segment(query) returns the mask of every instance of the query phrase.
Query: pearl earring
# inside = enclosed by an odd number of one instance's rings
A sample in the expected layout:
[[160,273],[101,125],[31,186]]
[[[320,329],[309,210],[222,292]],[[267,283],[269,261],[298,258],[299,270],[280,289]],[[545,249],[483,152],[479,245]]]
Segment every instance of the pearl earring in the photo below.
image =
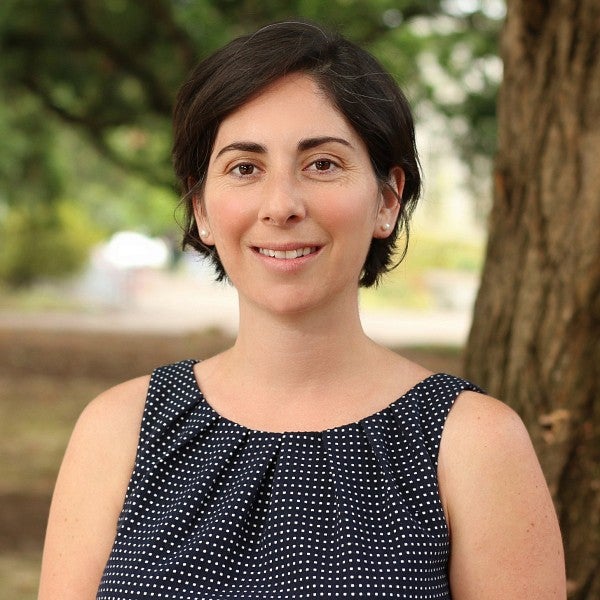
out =
[[382,230],[386,231],[390,229],[390,224],[388,223],[384,223],[386,224],[383,224],[381,228],[382,228]]
[[200,232],[200,237],[202,238],[207,237],[209,233],[206,229],[202,229]]

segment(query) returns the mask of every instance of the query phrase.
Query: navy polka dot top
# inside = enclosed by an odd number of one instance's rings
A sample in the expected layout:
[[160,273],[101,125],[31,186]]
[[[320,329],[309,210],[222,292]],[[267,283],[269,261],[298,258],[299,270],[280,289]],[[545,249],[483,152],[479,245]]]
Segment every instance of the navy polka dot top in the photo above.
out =
[[98,590],[97,600],[120,600],[151,598],[187,600],[204,599],[356,598],[450,599],[448,577],[449,537],[437,485],[437,457],[443,425],[452,404],[462,390],[480,390],[464,380],[445,374],[431,375],[385,409],[355,423],[319,432],[270,433],[252,430],[222,417],[207,403],[197,385],[193,371],[194,359],[155,369],[150,382],[135,465],[118,525],[117,535]]

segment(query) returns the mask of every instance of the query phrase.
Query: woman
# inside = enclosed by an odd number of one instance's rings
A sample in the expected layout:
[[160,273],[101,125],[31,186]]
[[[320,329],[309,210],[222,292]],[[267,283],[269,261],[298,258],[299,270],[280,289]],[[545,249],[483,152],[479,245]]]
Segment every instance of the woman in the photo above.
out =
[[375,60],[356,46],[309,23],[274,24],[234,41],[200,64],[181,88],[175,110],[174,165],[184,190],[188,217],[184,242],[212,259],[220,278],[228,277],[239,293],[240,332],[232,348],[203,362],[184,361],[108,390],[89,405],[76,425],[58,480],[49,519],[40,593],[40,599],[219,598],[306,598],[339,597],[492,599],[565,597],[560,536],[550,497],[523,424],[511,410],[459,378],[433,373],[372,342],[362,331],[358,309],[358,285],[372,286],[390,266],[397,238],[420,194],[420,179],[411,114],[403,94]]

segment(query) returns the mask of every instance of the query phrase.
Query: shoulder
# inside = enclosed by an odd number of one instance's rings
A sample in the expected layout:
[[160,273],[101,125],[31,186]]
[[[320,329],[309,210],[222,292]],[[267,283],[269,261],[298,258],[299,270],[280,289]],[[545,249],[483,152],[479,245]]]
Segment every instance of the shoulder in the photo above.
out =
[[90,402],[82,414],[87,412],[103,414],[104,413],[111,414],[114,412],[120,413],[120,416],[131,411],[138,412],[143,408],[150,381],[150,375],[144,375],[118,384],[106,390],[100,394]]
[[462,392],[449,414],[442,437],[438,472],[440,491],[450,530],[451,546],[451,566],[450,573],[453,593],[462,598],[503,598],[508,597],[557,598],[561,596],[564,585],[564,567],[558,523],[549,491],[526,428],[517,414],[505,404],[491,397],[473,392]]
[[64,498],[68,501],[79,493],[79,486],[84,482],[88,490],[96,489],[97,495],[90,499],[90,505],[102,500],[104,510],[115,516],[120,511],[126,490],[134,465],[149,378],[145,376],[122,383],[107,390],[91,401],[82,412],[72,432],[62,463],[56,485],[54,500]]
[[90,402],[82,412],[73,430],[61,469],[61,476],[68,476],[71,471],[77,476],[94,477],[108,489],[114,489],[115,507],[119,507],[134,464],[140,429],[150,377],[144,376],[117,385],[105,391]]
[[145,375],[118,384],[104,391],[91,401],[83,411],[82,416],[88,413],[97,415],[114,416],[124,417],[131,413],[138,414],[142,411],[146,397],[150,380],[150,375]]
[[511,447],[524,444],[527,448],[531,447],[527,431],[519,415],[505,403],[485,394],[472,391],[463,391],[457,398],[448,415],[443,436],[443,447],[451,446],[453,451],[471,450],[475,447],[490,448],[495,444],[506,442],[510,442]]
[[136,443],[147,394],[150,376],[143,376],[119,384],[105,391],[90,402],[82,412],[74,429],[73,436],[76,440],[80,435],[92,438],[111,438],[115,441],[126,442],[133,435],[136,439]]
[[477,392],[465,391],[459,395],[448,415],[442,436],[439,459],[439,477],[443,501],[451,516],[454,504],[461,500],[461,491],[464,487],[481,486],[483,476],[495,481],[501,476],[511,476],[516,464],[520,465],[521,470],[528,470],[538,478],[540,473],[539,465],[525,425],[516,412],[504,403],[492,397]]
[[113,542],[117,523],[134,463],[140,427],[149,380],[147,376],[131,380],[109,389],[90,402],[80,416],[71,436],[56,483],[49,516],[41,572],[39,598],[91,598],[96,590]]

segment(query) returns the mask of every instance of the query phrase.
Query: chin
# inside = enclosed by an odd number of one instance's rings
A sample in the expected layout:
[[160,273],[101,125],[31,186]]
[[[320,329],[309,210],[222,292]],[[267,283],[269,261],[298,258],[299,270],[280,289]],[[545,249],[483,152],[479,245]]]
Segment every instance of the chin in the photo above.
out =
[[280,317],[298,317],[309,314],[313,311],[318,309],[320,304],[319,302],[306,300],[301,302],[297,299],[290,299],[280,298],[282,299],[271,298],[269,301],[263,304],[263,308],[275,316]]

